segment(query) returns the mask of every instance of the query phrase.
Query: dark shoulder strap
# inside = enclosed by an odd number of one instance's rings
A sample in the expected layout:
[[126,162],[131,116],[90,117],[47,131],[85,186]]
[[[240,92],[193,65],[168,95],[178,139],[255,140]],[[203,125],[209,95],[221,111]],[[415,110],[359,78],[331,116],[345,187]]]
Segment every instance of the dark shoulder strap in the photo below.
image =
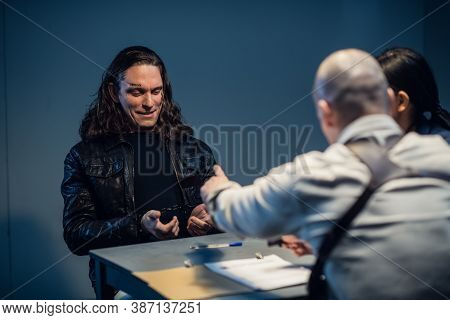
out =
[[308,285],[309,297],[313,299],[328,299],[328,290],[323,272],[325,264],[333,251],[340,241],[345,235],[351,224],[354,220],[361,212],[372,195],[378,188],[387,182],[396,179],[410,177],[425,177],[437,179],[450,182],[450,175],[441,172],[423,171],[416,171],[409,168],[403,168],[398,166],[389,159],[388,152],[402,137],[394,137],[388,141],[384,147],[379,146],[375,141],[367,139],[348,143],[346,146],[369,168],[371,175],[370,181],[359,198],[335,224],[325,236],[323,241],[319,249],[316,262],[312,270]]
[[352,222],[362,210],[376,189],[388,181],[399,178],[416,175],[411,169],[402,168],[391,162],[388,156],[388,152],[389,148],[397,143],[400,137],[389,142],[387,147],[382,147],[371,140],[360,140],[346,145],[369,169],[371,173],[371,178],[369,183],[358,199],[336,223],[326,235],[319,249],[316,262],[312,270],[308,286],[310,298],[315,299],[327,299],[327,289],[324,275],[323,274],[324,265],[334,249],[346,233]]

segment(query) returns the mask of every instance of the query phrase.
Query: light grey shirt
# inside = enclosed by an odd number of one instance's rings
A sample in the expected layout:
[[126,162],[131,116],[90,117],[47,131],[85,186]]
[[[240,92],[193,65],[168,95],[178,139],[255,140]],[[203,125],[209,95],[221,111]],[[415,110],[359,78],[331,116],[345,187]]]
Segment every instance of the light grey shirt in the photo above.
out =
[[[421,136],[415,133],[409,133],[389,151],[390,160],[401,166],[443,174],[447,179],[439,179],[426,177],[397,179],[384,184],[372,197],[363,211],[353,223],[351,229],[332,254],[325,268],[325,272],[330,287],[338,299],[392,299],[439,298],[450,297],[450,147],[440,136]],[[356,120],[345,128],[336,143],[330,146],[323,152],[310,152],[296,157],[294,161],[271,170],[267,176],[256,179],[253,185],[242,187],[235,183],[230,183],[225,191],[221,192],[216,201],[216,210],[212,212],[219,229],[244,237],[268,238],[293,233],[308,241],[317,252],[325,234],[333,224],[359,197],[371,177],[369,170],[344,144],[349,141],[372,136],[383,146],[389,137],[402,135],[402,131],[392,118],[386,115],[369,115]]]

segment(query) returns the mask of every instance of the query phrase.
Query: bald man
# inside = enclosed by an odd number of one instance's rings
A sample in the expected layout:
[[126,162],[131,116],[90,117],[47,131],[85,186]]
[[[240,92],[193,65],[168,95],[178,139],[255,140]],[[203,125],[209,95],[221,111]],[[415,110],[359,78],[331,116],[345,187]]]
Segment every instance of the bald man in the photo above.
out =
[[[333,297],[341,299],[429,299],[450,297],[450,147],[440,136],[420,136],[415,133],[405,135],[389,114],[394,105],[394,97],[378,64],[368,53],[354,49],[337,51],[325,59],[318,69],[314,85],[314,99],[321,128],[330,145],[324,152],[312,152],[298,156],[294,161],[274,169],[266,176],[255,180],[254,184],[243,187],[227,178],[219,166],[215,168],[216,174],[201,189],[203,199],[209,208],[215,223],[220,229],[244,237],[272,238],[284,234],[294,234],[310,243],[314,252],[318,251],[326,235],[339,219],[358,199],[371,179],[370,169],[349,148],[349,143],[369,139],[386,150],[389,159],[401,168],[433,173],[444,178],[417,177],[396,179],[388,182],[375,192],[327,261],[324,270]],[[392,140],[400,140],[391,148],[387,147]]]

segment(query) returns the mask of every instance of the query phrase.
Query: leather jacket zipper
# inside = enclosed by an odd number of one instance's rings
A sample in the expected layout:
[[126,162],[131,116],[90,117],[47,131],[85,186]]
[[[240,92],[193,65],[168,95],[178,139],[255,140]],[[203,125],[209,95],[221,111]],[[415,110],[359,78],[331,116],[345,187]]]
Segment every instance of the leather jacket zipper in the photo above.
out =
[[[135,171],[134,164],[134,150],[130,143],[126,142],[128,141],[123,140],[123,144],[124,142],[128,146],[131,151],[131,153],[127,152],[125,148],[122,148],[123,153],[124,155],[124,159],[128,158],[126,162],[128,163],[128,169],[130,174],[129,181],[126,181],[126,184],[130,186],[128,189],[132,188],[132,192],[128,190],[131,196],[131,207],[132,205],[131,211],[134,215],[136,212],[135,199],[134,180]],[[129,165],[132,164],[134,165]]]
[[166,142],[167,151],[168,149],[170,159],[174,170],[178,185],[179,185],[184,201],[187,206],[188,204],[184,190],[181,185],[180,179],[179,178],[179,174],[173,158],[174,157],[169,145]]

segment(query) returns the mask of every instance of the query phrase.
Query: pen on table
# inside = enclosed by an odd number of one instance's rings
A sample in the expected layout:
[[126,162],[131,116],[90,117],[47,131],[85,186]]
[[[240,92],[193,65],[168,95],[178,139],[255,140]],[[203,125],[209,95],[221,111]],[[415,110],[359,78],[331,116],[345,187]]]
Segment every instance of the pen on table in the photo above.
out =
[[191,244],[190,249],[199,249],[216,248],[235,247],[241,246],[244,244],[241,242],[229,242],[231,243],[215,244],[208,244],[202,245],[204,244],[196,245],[192,245]]

